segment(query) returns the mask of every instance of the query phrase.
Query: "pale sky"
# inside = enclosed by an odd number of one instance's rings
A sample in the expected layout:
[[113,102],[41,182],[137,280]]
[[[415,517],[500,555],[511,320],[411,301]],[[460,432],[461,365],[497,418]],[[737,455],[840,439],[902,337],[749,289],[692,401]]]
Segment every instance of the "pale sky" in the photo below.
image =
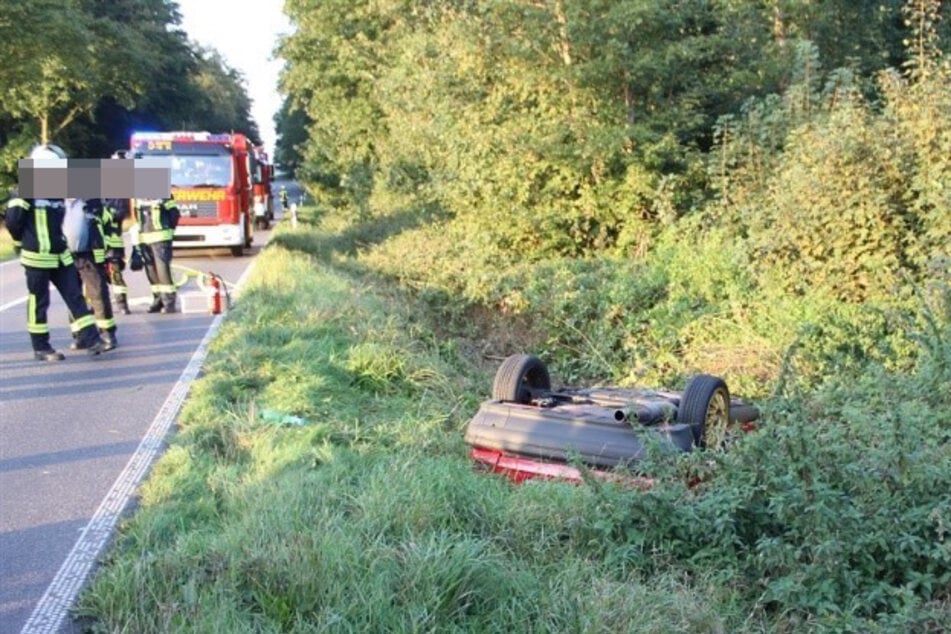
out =
[[256,123],[268,152],[273,156],[275,136],[273,117],[279,109],[282,100],[277,88],[277,82],[282,62],[272,59],[278,36],[291,32],[290,22],[283,13],[283,0],[178,0],[182,21],[182,27],[190,39],[204,46],[217,49],[229,65],[243,74],[252,102],[252,116]]

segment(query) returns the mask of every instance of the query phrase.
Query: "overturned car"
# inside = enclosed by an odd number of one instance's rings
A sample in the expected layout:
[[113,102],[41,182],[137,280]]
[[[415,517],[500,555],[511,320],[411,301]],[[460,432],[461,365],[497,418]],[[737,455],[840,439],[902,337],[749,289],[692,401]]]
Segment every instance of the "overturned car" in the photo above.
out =
[[493,384],[491,399],[484,402],[466,427],[465,440],[475,461],[517,481],[535,477],[580,479],[581,473],[570,462],[579,461],[597,472],[608,471],[616,467],[632,467],[644,456],[650,435],[658,441],[684,453],[719,442],[728,428],[737,427],[749,432],[760,413],[754,406],[731,396],[724,379],[702,373],[693,377],[682,392],[634,388],[605,387],[552,389],[548,369],[540,359],[530,353],[508,356],[498,369]]

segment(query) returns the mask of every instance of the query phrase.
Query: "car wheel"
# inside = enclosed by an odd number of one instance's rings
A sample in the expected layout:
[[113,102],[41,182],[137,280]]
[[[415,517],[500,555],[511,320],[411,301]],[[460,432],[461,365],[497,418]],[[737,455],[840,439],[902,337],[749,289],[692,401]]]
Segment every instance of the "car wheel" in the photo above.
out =
[[678,410],[677,421],[691,426],[695,445],[699,447],[707,447],[708,439],[713,441],[717,437],[722,435],[730,420],[730,398],[727,386],[723,379],[701,373],[690,380],[681,398]]
[[525,404],[529,404],[536,393],[551,390],[551,383],[549,373],[544,363],[533,355],[520,354],[506,357],[496,374],[492,390],[492,399]]

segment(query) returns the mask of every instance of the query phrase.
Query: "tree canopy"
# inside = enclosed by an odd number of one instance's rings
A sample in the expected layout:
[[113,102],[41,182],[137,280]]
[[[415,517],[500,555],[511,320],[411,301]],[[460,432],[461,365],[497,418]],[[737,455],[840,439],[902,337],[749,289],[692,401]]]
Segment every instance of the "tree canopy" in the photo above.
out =
[[210,131],[242,131],[260,143],[258,129],[250,114],[251,101],[240,73],[228,66],[217,52],[201,49],[179,28],[181,19],[177,3],[171,0],[118,0],[106,3],[93,0],[38,0],[30,2],[0,0],[0,54],[5,61],[0,70],[0,90],[5,97],[0,108],[0,185],[3,189],[12,184],[16,163],[36,142],[56,142],[72,156],[104,157],[127,144],[132,130],[206,129]]
[[[643,254],[664,227],[704,211],[725,219],[717,204],[739,219],[738,203],[754,207],[748,220],[730,225],[743,240],[757,235],[767,262],[801,272],[798,282],[810,287],[816,274],[839,296],[856,300],[882,293],[901,267],[921,271],[924,244],[941,244],[932,236],[922,242],[908,234],[946,237],[933,211],[935,190],[921,183],[948,183],[947,164],[919,136],[944,148],[947,130],[949,6],[933,0],[830,0],[820,3],[797,0],[508,0],[417,3],[394,0],[289,0],[285,7],[297,30],[278,47],[287,64],[281,80],[289,101],[306,115],[306,142],[300,140],[302,125],[293,129],[300,175],[320,201],[350,208],[359,217],[405,209],[443,214],[433,234],[455,238],[424,267],[436,271],[438,258],[494,261],[500,270],[516,262],[607,253]],[[847,214],[837,209],[843,191],[854,191]],[[836,243],[829,245],[829,216],[836,217]],[[781,234],[757,227],[790,226]],[[929,98],[916,107],[912,94]]]

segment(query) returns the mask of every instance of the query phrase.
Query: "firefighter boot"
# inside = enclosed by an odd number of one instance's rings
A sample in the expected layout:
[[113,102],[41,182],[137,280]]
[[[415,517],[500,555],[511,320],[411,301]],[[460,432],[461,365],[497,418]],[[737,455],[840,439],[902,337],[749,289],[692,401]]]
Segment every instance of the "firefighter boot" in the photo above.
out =
[[156,313],[160,311],[163,307],[163,302],[161,297],[156,293],[153,297],[153,301],[146,311],[149,313]]
[[116,308],[126,315],[131,314],[131,311],[128,304],[128,300],[126,294],[115,294],[115,304]]
[[54,362],[64,360],[65,356],[50,347],[44,350],[34,350],[34,358],[41,361]]
[[103,331],[101,334],[102,339],[104,344],[103,351],[109,351],[115,349],[118,345],[117,337],[114,330],[109,331]]
[[177,313],[176,298],[176,293],[168,293],[162,295],[162,305],[160,312],[164,314]]
[[80,333],[81,338],[78,341],[78,349],[86,350],[89,355],[98,355],[107,349],[105,343],[98,333],[94,328],[90,328],[90,332],[84,332]]

